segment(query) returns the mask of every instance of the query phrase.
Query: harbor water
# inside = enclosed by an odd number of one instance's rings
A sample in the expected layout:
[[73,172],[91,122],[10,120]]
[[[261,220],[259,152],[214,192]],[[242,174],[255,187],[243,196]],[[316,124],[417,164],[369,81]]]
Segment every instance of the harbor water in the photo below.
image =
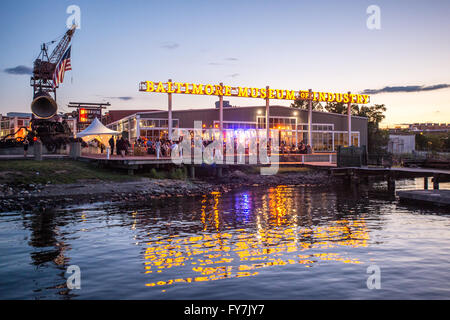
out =
[[[293,186],[257,187],[225,193],[213,193],[193,198],[170,198],[149,201],[138,205],[99,203],[61,208],[40,212],[0,212],[0,299],[450,299],[450,212],[445,208],[420,205],[403,204],[386,192],[383,183],[377,183],[357,189],[349,186],[329,187]],[[423,188],[423,179],[397,181],[397,190]],[[77,271],[78,286],[70,289],[67,284],[74,266]],[[442,183],[440,187],[448,189],[450,185]]]

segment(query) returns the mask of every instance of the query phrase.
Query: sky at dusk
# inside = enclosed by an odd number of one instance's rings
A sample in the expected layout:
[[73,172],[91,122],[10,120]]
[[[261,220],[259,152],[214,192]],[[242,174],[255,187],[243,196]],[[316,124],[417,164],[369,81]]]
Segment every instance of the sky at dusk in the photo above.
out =
[[[40,51],[40,45],[60,37],[66,31],[67,7],[71,4],[81,8],[81,29],[76,30],[72,44],[72,71],[68,71],[57,93],[60,111],[68,111],[68,101],[97,102],[109,101],[114,109],[162,109],[167,107],[167,95],[138,92],[138,82],[148,80],[205,83],[252,87],[270,87],[280,89],[359,93],[365,90],[373,90],[370,103],[385,104],[387,108],[385,125],[416,122],[450,122],[450,1],[356,0],[274,1],[101,1],[0,1],[0,113],[5,114],[11,111],[29,112],[32,98],[29,70]],[[174,109],[213,107],[217,97],[174,95]],[[381,10],[381,30],[369,30],[366,25],[367,15],[366,10],[369,5],[378,5]],[[228,98],[233,106],[264,105],[264,101],[258,99]],[[273,100],[271,104],[290,105],[289,101]]]

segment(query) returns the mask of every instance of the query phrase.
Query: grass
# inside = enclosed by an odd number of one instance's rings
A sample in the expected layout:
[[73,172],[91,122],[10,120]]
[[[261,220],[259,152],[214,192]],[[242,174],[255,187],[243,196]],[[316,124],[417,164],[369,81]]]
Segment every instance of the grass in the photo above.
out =
[[77,161],[67,160],[46,160],[40,161],[18,160],[9,160],[7,161],[0,161],[0,183],[5,183],[14,185],[25,184],[45,184],[49,182],[53,184],[60,184],[75,183],[88,180],[115,181],[126,181],[135,180],[136,177],[129,176],[121,172],[116,172],[111,170],[99,168],[91,164]]
[[169,179],[186,180],[187,178],[187,173],[185,168],[179,168],[173,169],[167,172],[168,171],[157,170],[153,168],[147,173],[141,174],[141,176],[157,179]]
[[[0,161],[0,184],[9,184],[13,185],[30,184],[45,184],[49,182],[53,184],[64,184],[82,182],[91,180],[100,181],[114,181],[119,182],[136,180],[141,177],[145,177],[157,179],[170,179],[187,180],[187,175],[186,168],[178,168],[168,171],[152,169],[146,173],[137,173],[133,176],[129,176],[123,171],[114,171],[114,169],[99,168],[92,164],[78,161],[68,160],[45,160],[41,161],[25,160],[10,160],[6,161]],[[283,174],[304,172],[305,173],[312,170],[304,167],[278,167],[278,174]],[[249,166],[241,170],[249,174],[260,174],[260,167]]]

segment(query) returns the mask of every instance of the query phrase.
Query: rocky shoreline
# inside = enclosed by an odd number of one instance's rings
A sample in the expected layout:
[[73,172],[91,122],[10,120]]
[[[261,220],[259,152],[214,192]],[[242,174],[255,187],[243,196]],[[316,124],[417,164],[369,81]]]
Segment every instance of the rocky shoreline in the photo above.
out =
[[337,181],[330,177],[326,172],[320,171],[298,172],[264,176],[257,174],[249,174],[236,170],[220,178],[208,178],[193,180],[178,180],[142,178],[136,181],[122,182],[83,181],[72,184],[35,184],[15,186],[0,184],[0,212],[23,210],[32,211],[43,211],[48,208],[79,204],[99,202],[124,202],[128,203],[148,201],[150,199],[162,199],[174,197],[187,197],[198,196],[215,192],[225,192],[244,187],[258,187],[284,185],[329,186]]

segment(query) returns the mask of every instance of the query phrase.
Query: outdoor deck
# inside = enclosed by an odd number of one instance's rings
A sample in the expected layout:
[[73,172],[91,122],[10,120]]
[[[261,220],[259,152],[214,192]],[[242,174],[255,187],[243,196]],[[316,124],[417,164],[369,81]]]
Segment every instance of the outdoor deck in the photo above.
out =
[[[80,158],[83,160],[100,162],[115,165],[119,164],[132,166],[137,165],[156,165],[175,164],[171,157],[160,157],[158,160],[155,155],[133,156],[110,155],[108,160],[106,154],[93,154],[83,153]],[[307,166],[325,168],[332,168],[336,167],[335,157],[335,153],[328,153],[324,154],[320,153],[321,154],[283,154],[279,155],[279,162],[271,162],[270,165],[289,166]],[[256,164],[250,164],[248,155],[243,158],[240,164],[236,155],[235,156],[235,160],[232,164],[227,163],[225,159],[223,164],[215,164],[215,166],[233,166],[254,165]],[[190,158],[192,159],[184,158],[185,164],[201,165],[194,163],[194,157]],[[258,163],[255,165],[264,165],[266,164]]]

